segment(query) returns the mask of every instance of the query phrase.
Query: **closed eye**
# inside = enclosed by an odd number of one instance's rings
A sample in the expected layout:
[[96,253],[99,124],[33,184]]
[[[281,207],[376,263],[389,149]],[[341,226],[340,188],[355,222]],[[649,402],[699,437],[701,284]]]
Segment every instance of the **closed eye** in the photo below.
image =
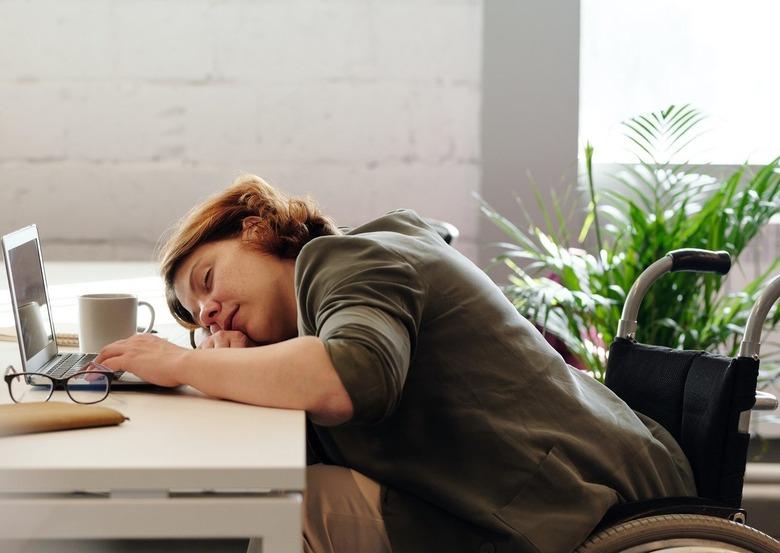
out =
[[208,291],[209,289],[209,281],[211,273],[211,269],[208,269],[204,275],[203,284],[203,286],[204,290]]

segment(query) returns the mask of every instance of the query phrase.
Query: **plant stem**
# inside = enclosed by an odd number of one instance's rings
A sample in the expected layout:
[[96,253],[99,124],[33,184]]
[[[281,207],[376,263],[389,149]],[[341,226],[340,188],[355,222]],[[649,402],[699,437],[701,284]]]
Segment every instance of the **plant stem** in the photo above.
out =
[[588,182],[593,216],[593,224],[595,228],[598,252],[597,259],[601,267],[602,263],[602,259],[601,256],[603,248],[600,225],[599,222],[595,191],[593,179],[592,166],[592,158],[594,149],[590,143],[588,142],[585,147],[585,158]]

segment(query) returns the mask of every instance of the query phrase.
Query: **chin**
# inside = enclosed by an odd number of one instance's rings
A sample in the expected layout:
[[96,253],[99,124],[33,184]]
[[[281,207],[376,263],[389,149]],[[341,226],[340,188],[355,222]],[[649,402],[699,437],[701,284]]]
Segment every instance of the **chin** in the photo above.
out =
[[264,345],[264,341],[253,334],[251,334],[247,331],[248,332],[244,332],[248,339],[255,344],[260,345]]
[[259,336],[258,333],[247,330],[244,334],[255,344],[259,346],[269,345],[276,342],[277,340],[269,339],[267,335]]

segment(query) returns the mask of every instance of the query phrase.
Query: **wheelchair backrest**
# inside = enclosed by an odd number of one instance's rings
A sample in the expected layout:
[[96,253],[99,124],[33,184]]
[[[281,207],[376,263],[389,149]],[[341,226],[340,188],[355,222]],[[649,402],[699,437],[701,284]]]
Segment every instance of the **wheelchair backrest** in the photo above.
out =
[[699,496],[723,502],[734,507],[740,507],[749,436],[738,431],[740,413],[754,406],[758,371],[758,361],[747,357],[731,358],[699,351],[676,350],[668,348],[641,344],[622,338],[617,338],[610,348],[605,384],[633,409],[653,419],[666,428],[677,441],[691,464]]

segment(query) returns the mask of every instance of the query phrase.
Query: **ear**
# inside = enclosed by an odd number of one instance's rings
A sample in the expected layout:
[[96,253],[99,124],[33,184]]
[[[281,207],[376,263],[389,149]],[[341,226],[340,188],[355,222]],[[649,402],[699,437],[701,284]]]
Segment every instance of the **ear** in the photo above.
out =
[[261,223],[261,218],[258,216],[247,216],[242,221],[242,230],[246,232],[255,226]]
[[242,231],[241,235],[243,240],[251,240],[257,232],[258,228],[260,228],[261,218],[257,216],[247,216],[242,221]]

